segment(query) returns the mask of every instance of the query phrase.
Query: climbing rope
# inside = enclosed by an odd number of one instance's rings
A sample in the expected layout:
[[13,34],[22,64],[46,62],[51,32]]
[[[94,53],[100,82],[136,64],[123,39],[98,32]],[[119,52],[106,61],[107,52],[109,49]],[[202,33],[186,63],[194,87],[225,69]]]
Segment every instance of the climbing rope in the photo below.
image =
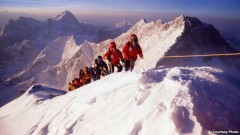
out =
[[195,55],[187,55],[173,56],[164,56],[161,58],[180,58],[195,57],[208,57],[223,56],[227,56],[240,55],[240,53],[226,53],[222,54],[209,54]]

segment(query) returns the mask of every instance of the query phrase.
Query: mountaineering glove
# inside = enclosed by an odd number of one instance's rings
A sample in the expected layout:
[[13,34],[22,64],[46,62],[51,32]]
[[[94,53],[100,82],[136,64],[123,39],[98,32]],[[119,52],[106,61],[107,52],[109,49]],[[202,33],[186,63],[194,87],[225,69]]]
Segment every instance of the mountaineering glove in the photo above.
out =
[[143,59],[144,59],[144,56],[141,54],[139,54],[139,57]]

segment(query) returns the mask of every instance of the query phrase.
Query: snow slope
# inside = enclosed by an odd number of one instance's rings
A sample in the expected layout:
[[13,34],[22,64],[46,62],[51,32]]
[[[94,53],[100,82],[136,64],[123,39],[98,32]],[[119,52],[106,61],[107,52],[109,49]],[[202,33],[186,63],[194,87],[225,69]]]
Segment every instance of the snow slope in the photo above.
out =
[[92,83],[67,94],[55,97],[51,92],[43,89],[50,89],[43,86],[34,86],[27,91],[24,95],[10,103],[0,109],[0,134],[16,135],[17,134],[56,134],[61,135],[65,134],[98,135],[127,135],[135,135],[139,134],[144,135],[157,135],[163,134],[167,135],[174,134],[211,134],[211,130],[239,130],[238,124],[240,121],[239,113],[240,109],[239,105],[240,87],[239,83],[240,79],[239,77],[223,74],[223,70],[207,67],[192,68],[176,67],[174,68],[163,68],[151,70],[144,72],[132,72],[114,73],[98,81]]

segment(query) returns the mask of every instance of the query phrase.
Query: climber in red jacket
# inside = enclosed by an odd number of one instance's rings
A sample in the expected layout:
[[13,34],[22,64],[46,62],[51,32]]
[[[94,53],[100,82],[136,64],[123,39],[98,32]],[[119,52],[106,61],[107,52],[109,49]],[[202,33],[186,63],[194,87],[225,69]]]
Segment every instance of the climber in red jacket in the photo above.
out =
[[130,41],[129,41],[124,45],[122,50],[124,57],[124,65],[125,71],[131,70],[132,71],[134,67],[135,63],[136,59],[137,61],[138,55],[143,59],[144,58],[142,53],[142,49],[139,44],[138,41],[138,39],[136,35],[135,34],[131,34]]
[[110,42],[109,46],[109,50],[105,53],[103,57],[104,59],[109,61],[108,66],[109,64],[110,73],[113,73],[114,71],[114,69],[115,65],[118,69],[117,73],[118,72],[121,72],[123,68],[121,64],[120,65],[120,60],[123,61],[123,59],[122,52],[116,48],[116,43],[114,42]]

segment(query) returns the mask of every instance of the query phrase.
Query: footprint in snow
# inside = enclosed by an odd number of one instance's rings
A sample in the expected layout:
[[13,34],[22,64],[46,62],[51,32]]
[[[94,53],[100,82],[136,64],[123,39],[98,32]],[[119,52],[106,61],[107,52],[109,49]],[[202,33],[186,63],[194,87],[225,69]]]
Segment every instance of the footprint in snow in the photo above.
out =
[[93,103],[96,103],[96,97],[95,97],[91,99],[87,102],[89,105],[95,104]]
[[164,102],[158,102],[157,105],[158,110],[162,112],[162,111],[166,111],[167,109],[166,104],[165,106]]
[[135,98],[135,101],[137,105],[142,105],[147,98],[148,98],[151,93],[151,91],[149,90],[142,90],[140,91],[139,91]]
[[132,130],[131,131],[128,135],[137,135],[141,132],[142,128],[142,123],[143,125],[142,121],[139,121],[135,123]]
[[184,134],[191,133],[194,127],[194,123],[190,118],[190,114],[189,110],[185,107],[181,106],[176,106],[173,111],[171,115],[171,118],[175,126],[177,131],[181,134]]

